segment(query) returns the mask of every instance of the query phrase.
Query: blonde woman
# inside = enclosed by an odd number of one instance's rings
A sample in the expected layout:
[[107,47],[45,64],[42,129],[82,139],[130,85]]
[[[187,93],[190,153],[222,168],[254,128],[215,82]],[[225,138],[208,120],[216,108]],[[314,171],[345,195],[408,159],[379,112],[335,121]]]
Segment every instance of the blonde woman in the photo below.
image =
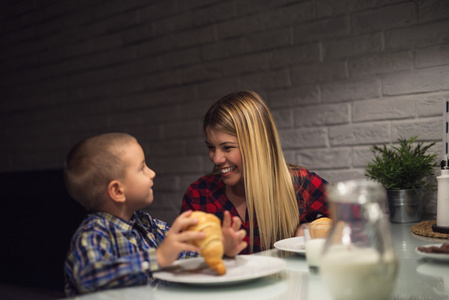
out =
[[277,130],[270,111],[259,95],[252,91],[242,91],[225,96],[210,107],[204,118],[204,129],[206,136],[206,145],[209,150],[209,157],[214,165],[214,172],[200,178],[189,187],[184,196],[181,211],[196,210],[213,213],[223,220],[224,211],[229,211],[233,217],[241,218],[242,227],[247,233],[245,239],[249,246],[240,253],[247,254],[272,248],[273,243],[279,240],[295,236],[300,223],[310,222],[320,216],[328,216],[325,192],[326,181],[314,173],[300,167],[287,164],[284,158]]

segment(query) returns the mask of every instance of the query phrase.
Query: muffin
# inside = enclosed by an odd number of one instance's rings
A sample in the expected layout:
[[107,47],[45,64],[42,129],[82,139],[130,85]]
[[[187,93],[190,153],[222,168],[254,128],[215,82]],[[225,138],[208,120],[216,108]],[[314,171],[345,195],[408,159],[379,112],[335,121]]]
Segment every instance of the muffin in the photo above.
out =
[[322,218],[317,219],[310,223],[309,224],[309,233],[311,238],[313,239],[322,238],[326,238],[330,229],[332,226],[332,221],[331,219],[326,217],[322,217]]

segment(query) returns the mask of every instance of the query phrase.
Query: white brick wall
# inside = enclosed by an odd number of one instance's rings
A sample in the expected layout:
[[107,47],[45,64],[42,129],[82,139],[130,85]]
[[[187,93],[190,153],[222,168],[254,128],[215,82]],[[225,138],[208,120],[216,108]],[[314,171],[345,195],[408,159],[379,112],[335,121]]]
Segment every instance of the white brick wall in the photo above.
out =
[[[66,152],[80,139],[101,132],[126,131],[137,136],[147,153],[148,163],[157,173],[155,189],[156,200],[151,209],[152,213],[171,222],[177,214],[182,196],[189,183],[213,168],[207,156],[201,122],[205,112],[212,102],[233,91],[253,88],[268,102],[278,125],[286,157],[289,161],[309,167],[331,182],[363,177],[365,164],[371,159],[370,144],[393,144],[397,138],[419,135],[420,140],[438,143],[432,150],[440,154],[442,147],[442,118],[443,102],[449,99],[449,0],[388,0],[368,1],[346,0],[284,0],[280,1],[254,0],[223,1],[213,0],[101,1],[42,1],[2,1],[0,9],[1,62],[0,75],[0,172],[61,168]],[[426,206],[431,214],[436,211],[432,194]]]

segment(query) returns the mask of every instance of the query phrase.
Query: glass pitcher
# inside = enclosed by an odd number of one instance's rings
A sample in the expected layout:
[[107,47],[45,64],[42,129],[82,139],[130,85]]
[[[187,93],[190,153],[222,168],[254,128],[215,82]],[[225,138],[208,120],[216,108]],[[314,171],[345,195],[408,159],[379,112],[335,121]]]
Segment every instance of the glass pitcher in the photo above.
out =
[[324,246],[321,263],[321,276],[331,295],[337,300],[342,299],[349,300],[353,299],[376,300],[389,299],[394,287],[398,269],[398,260],[393,247],[388,219],[385,213],[386,203],[386,192],[382,185],[373,181],[359,180],[353,180],[337,183],[332,186],[328,186],[328,197],[333,225]]

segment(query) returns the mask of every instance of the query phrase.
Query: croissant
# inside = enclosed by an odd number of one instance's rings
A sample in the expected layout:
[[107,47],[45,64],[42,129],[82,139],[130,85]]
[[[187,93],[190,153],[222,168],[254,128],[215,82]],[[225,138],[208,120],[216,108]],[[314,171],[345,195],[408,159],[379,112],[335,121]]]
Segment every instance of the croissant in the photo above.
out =
[[312,239],[319,238],[326,238],[329,231],[332,225],[332,221],[331,219],[326,217],[322,217],[322,218],[317,219],[310,223],[309,226],[309,232],[310,236]]
[[199,211],[193,211],[190,217],[198,219],[198,223],[193,226],[189,226],[183,229],[186,230],[201,231],[205,233],[205,239],[191,241],[191,243],[200,248],[200,253],[210,268],[217,272],[218,275],[222,275],[226,273],[226,267],[222,259],[224,251],[223,247],[221,223],[219,218],[212,214]]

